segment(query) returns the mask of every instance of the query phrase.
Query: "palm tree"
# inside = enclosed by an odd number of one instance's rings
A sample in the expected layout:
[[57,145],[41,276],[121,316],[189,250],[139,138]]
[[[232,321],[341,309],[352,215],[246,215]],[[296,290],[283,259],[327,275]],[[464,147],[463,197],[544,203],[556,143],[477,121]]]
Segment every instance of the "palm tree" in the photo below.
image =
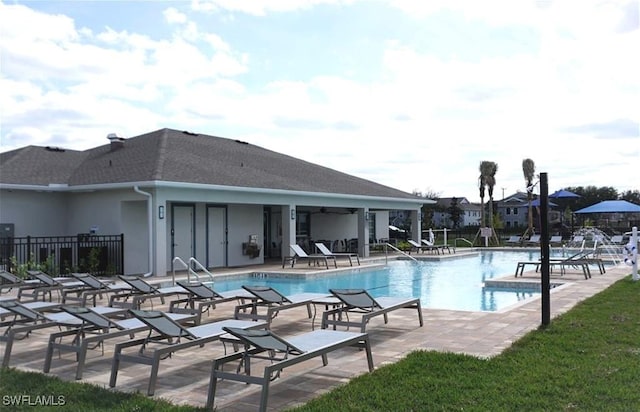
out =
[[535,164],[533,160],[529,158],[527,158],[522,161],[522,168],[524,176],[526,183],[527,196],[528,202],[528,231],[529,235],[533,234],[533,226],[532,205],[533,181],[535,174]]
[[479,184],[480,186],[481,208],[481,226],[485,228],[485,219],[484,202],[485,186],[489,186],[489,180],[491,173],[492,168],[491,164],[494,162],[486,161],[481,161],[479,168],[480,172]]
[[479,193],[481,201],[481,227],[485,226],[484,206],[485,186],[484,177],[481,172],[481,174],[478,179],[479,185]]
[[497,163],[493,162],[489,162],[488,171],[489,173],[486,180],[488,195],[489,193],[489,225],[492,229],[492,234],[494,226],[493,221],[493,192],[496,182],[495,176],[497,172],[498,168]]

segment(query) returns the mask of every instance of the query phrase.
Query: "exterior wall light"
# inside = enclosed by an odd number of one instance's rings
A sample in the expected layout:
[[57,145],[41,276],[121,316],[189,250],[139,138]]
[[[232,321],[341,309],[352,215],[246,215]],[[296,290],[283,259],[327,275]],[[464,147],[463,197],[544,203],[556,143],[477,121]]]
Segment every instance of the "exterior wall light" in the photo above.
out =
[[291,220],[295,220],[296,216],[296,209],[291,209]]
[[160,219],[164,219],[165,215],[165,210],[164,206],[160,205],[158,209],[158,218]]

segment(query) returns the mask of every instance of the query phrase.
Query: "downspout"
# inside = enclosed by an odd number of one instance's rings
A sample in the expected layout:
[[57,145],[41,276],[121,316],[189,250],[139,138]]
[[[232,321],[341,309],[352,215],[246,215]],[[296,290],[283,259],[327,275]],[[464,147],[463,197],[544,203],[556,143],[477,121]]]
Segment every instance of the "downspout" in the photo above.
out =
[[153,212],[152,197],[151,193],[145,192],[139,189],[137,185],[133,187],[135,192],[147,197],[148,231],[149,249],[148,251],[149,257],[148,266],[150,271],[142,275],[142,277],[149,277],[153,275]]

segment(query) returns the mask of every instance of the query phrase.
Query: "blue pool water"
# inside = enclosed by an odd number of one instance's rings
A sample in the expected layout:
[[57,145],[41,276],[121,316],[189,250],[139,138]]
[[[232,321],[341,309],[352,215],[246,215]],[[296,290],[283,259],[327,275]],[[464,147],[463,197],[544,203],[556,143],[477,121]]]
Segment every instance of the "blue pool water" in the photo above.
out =
[[215,282],[215,290],[220,292],[239,288],[243,285],[269,285],[286,295],[305,292],[327,293],[330,288],[364,288],[373,296],[420,297],[422,306],[428,308],[474,311],[498,311],[518,302],[539,295],[539,289],[521,289],[487,288],[483,286],[484,280],[513,275],[518,261],[539,259],[539,252],[512,252],[482,251],[479,255],[440,261],[391,261],[386,267],[377,269],[366,269],[334,274],[326,274],[304,278],[286,277],[244,276]]

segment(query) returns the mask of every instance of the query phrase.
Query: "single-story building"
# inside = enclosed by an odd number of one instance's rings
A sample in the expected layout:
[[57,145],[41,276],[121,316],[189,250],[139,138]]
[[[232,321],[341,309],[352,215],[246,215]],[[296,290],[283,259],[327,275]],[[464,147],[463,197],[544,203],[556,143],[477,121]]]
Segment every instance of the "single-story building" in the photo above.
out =
[[126,139],[110,134],[108,144],[82,151],[51,147],[28,146],[0,154],[0,225],[11,228],[12,237],[90,234],[123,234],[124,274],[165,274],[171,270],[177,256],[186,262],[192,257],[207,268],[240,266],[263,263],[265,259],[291,255],[289,244],[299,243],[308,247],[315,241],[327,241],[336,251],[352,246],[362,256],[369,256],[369,244],[388,237],[389,210],[410,210],[414,236],[420,236],[420,208],[427,200],[399,190],[259,147],[242,141],[170,129],[163,129]]

